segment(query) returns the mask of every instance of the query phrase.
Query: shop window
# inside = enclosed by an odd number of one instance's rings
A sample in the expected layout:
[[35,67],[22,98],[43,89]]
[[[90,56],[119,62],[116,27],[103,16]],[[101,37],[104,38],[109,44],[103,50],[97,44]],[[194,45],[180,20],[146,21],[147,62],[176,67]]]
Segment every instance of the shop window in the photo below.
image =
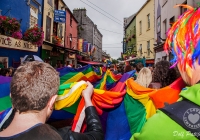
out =
[[0,68],[8,68],[8,57],[0,57]]
[[46,19],[46,41],[49,41],[50,42],[51,28],[51,18],[47,16]]
[[38,9],[32,6],[30,6],[30,24],[29,22],[30,26],[31,27],[35,26],[38,22]]

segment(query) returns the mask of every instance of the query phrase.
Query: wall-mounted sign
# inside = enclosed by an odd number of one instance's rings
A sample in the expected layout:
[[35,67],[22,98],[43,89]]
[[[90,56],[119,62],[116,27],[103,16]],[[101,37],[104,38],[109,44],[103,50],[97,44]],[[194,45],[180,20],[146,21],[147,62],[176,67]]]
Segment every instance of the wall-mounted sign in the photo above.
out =
[[55,10],[54,13],[54,20],[55,22],[64,23],[66,22],[66,12],[61,10]]
[[16,49],[28,51],[36,52],[38,51],[38,47],[37,46],[32,44],[29,42],[23,40],[19,40],[11,37],[3,36],[5,35],[0,35],[0,47],[8,48],[12,49]]

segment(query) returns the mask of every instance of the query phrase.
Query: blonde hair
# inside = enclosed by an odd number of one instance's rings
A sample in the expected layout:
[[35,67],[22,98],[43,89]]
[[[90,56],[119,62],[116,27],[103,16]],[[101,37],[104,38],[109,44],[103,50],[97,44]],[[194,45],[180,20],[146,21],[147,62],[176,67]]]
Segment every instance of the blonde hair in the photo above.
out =
[[141,69],[138,75],[136,80],[135,81],[142,86],[146,87],[147,88],[151,82],[152,81],[152,77],[151,70],[148,68],[145,67]]

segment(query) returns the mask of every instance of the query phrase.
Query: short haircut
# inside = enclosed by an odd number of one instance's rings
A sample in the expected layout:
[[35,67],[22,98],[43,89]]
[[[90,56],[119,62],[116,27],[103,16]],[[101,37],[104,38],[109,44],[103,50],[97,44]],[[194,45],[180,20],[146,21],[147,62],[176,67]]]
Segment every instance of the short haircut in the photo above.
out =
[[136,64],[136,71],[138,72],[145,66],[140,62]]
[[36,111],[40,111],[45,108],[49,100],[52,96],[57,94],[60,82],[58,73],[53,67],[46,63],[37,61],[32,61],[34,62],[27,62],[18,67],[12,79],[11,84],[11,99],[13,106],[13,108],[20,112],[18,113],[24,112],[36,110]]
[[126,65],[125,68],[124,72],[126,73],[127,72],[132,71],[131,65]]

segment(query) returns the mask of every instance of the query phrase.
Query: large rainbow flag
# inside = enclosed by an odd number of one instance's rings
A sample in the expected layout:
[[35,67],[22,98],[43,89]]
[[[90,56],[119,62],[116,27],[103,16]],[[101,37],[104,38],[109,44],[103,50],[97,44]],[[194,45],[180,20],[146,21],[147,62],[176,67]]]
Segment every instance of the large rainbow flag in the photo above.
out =
[[[135,71],[128,72],[122,75],[115,75],[110,71],[106,71],[104,74],[100,68],[100,72],[95,72],[92,67],[89,65],[80,69],[66,68],[62,68],[57,70],[60,74],[60,81],[61,85],[59,89],[58,96],[55,105],[55,109],[49,121],[56,122],[62,121],[64,120],[70,120],[70,124],[73,118],[72,130],[78,132],[82,132],[85,130],[84,115],[84,101],[81,96],[81,91],[86,88],[85,80],[92,82],[95,88],[92,100],[93,103],[96,108],[102,122],[103,127],[106,135],[105,139],[109,140],[118,139],[130,139],[132,134],[140,131],[147,119],[152,116],[155,112],[157,108],[162,108],[165,103],[173,103],[178,99],[180,90],[185,86],[181,78],[170,85],[164,88],[157,90],[142,87],[135,82],[131,77],[134,75]],[[0,77],[0,124],[3,119],[11,106],[11,103],[9,95],[10,91],[9,87],[11,78],[4,77]],[[7,109],[7,112],[3,111]]]

